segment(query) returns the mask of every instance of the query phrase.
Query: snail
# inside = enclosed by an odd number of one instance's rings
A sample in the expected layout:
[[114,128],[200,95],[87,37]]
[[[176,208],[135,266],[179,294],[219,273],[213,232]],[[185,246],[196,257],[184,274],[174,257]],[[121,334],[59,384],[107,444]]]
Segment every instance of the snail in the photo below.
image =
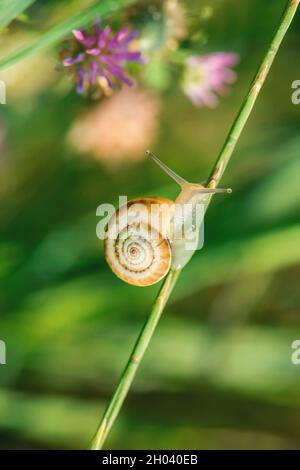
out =
[[[107,262],[114,273],[122,280],[132,285],[139,286],[149,286],[158,282],[166,275],[171,268],[176,269],[184,267],[190,259],[198,246],[200,227],[203,221],[205,204],[210,196],[217,193],[231,193],[231,189],[209,188],[205,187],[201,184],[190,183],[178,175],[161,161],[152,152],[146,151],[147,155],[167,174],[180,186],[181,190],[175,201],[162,197],[140,197],[132,200],[118,209],[111,217],[106,227],[104,245],[104,251]],[[198,207],[203,208],[200,217],[196,216]]]

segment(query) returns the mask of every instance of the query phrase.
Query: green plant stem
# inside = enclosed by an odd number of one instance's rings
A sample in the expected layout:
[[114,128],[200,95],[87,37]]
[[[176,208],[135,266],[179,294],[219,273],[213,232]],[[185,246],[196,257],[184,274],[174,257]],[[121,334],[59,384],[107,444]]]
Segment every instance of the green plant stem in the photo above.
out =
[[[134,347],[129,360],[124,370],[115,392],[105,412],[99,427],[93,440],[90,447],[91,450],[99,450],[102,448],[106,438],[113,424],[116,419],[129,390],[139,365],[149,344],[164,308],[171,294],[177,280],[182,270],[171,271],[167,276],[156,299],[149,317],[145,323]],[[275,34],[270,46],[265,55],[248,93],[236,118],[214,167],[209,180],[208,186],[216,186],[219,182],[230,159],[259,94],[283,39],[290,25],[298,7],[300,0],[290,0],[283,15],[278,29]]]
[[151,339],[164,308],[174,287],[180,272],[180,270],[171,270],[164,282],[160,290],[155,302],[151,313],[144,325],[136,342],[127,364],[122,375],[119,383],[111,401],[105,413],[101,423],[92,442],[90,449],[93,450],[101,449],[105,439],[111,427],[115,420],[124,401],[133,380],[139,365],[142,359]]
[[0,12],[0,29],[4,28],[9,25],[11,21],[17,17],[37,0],[0,0],[1,5]]
[[269,72],[276,55],[293,19],[300,2],[300,0],[289,0],[286,8],[283,14],[279,27],[276,31],[269,47],[260,65],[251,85],[248,93],[234,122],[210,176],[210,180],[214,179],[216,185],[218,184],[225,170],[235,148],[239,138],[245,126],[260,92]]
[[10,67],[32,54],[40,51],[54,45],[65,37],[70,34],[73,29],[81,28],[91,23],[98,16],[105,18],[109,15],[116,12],[122,8],[128,7],[135,3],[135,0],[97,0],[94,4],[57,24],[33,40],[33,42],[5,58],[0,58],[0,70]]

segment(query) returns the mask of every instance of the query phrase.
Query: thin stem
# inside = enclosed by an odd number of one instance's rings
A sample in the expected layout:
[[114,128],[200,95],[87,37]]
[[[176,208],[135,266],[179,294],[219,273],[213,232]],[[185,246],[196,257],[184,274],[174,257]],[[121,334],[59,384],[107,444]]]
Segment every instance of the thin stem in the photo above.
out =
[[[99,427],[93,440],[90,447],[91,450],[99,450],[102,448],[106,438],[113,424],[116,419],[129,390],[139,365],[149,344],[164,308],[169,298],[177,280],[182,270],[171,270],[167,276],[156,299],[149,317],[145,323],[134,347],[129,360],[124,370],[116,390],[105,412]],[[213,188],[218,184],[230,159],[263,85],[282,41],[291,23],[299,5],[300,0],[289,0],[289,1],[278,28],[256,75],[248,93],[236,118],[214,167],[209,180],[208,187]]]
[[110,403],[106,410],[101,423],[92,442],[90,449],[95,450],[101,449],[107,435],[119,412],[128,392],[137,370],[151,339],[161,315],[174,287],[181,270],[171,270],[164,282],[160,290],[155,302],[151,313],[144,325],[136,342],[128,362],[124,370],[119,383]]
[[259,94],[269,72],[276,55],[293,19],[300,2],[300,0],[289,0],[286,8],[283,14],[279,27],[276,31],[270,45],[254,78],[249,91],[233,124],[211,174],[209,180],[209,187],[215,187],[219,182],[224,172],[236,146],[239,138],[245,126]]

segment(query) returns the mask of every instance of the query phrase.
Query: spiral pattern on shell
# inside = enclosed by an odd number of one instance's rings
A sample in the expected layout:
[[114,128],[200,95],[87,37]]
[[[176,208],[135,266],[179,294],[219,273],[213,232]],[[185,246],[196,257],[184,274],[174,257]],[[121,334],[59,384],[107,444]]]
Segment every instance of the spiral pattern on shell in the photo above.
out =
[[170,244],[168,238],[168,233],[172,210],[174,202],[164,198],[148,197],[131,200],[128,204],[121,207],[111,218],[107,226],[104,248],[106,260],[113,272],[121,279],[130,284],[137,286],[148,286],[160,281],[166,275],[170,268],[172,259],[172,254]]

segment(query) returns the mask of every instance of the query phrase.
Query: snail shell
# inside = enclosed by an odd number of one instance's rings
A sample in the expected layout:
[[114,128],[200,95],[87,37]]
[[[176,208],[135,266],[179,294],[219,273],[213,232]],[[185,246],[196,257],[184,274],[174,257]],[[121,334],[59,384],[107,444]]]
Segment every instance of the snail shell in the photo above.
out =
[[115,274],[124,281],[135,286],[149,286],[158,282],[166,275],[170,268],[172,260],[172,252],[168,237],[170,223],[174,202],[168,199],[160,197],[146,197],[131,200],[125,205],[118,209],[109,221],[106,230],[104,245],[104,250],[106,259],[110,267]]

